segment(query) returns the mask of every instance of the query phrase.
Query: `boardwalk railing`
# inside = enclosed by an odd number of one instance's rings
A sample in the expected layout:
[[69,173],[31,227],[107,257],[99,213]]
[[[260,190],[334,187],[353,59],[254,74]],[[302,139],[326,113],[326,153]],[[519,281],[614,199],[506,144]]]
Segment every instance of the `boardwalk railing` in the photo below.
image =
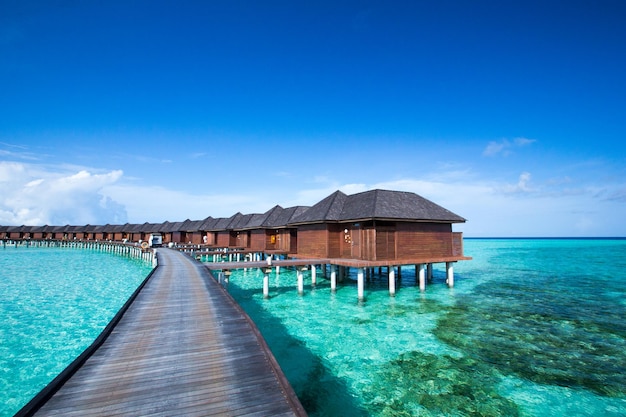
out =
[[133,258],[140,259],[152,263],[155,267],[157,261],[154,252],[151,248],[146,248],[134,243],[130,243],[107,241],[60,240],[32,240],[28,239],[22,240],[14,240],[4,239],[1,244],[2,248],[13,247],[46,247],[69,248],[93,250],[112,253]]

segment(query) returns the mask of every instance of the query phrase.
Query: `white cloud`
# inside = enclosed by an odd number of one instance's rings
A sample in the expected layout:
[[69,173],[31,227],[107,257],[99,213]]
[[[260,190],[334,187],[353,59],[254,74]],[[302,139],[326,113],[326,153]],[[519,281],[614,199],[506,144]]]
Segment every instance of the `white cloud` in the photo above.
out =
[[268,185],[241,193],[235,186],[222,191],[216,191],[209,182],[192,193],[155,186],[142,185],[139,179],[127,179],[120,170],[103,172],[93,168],[60,166],[53,167],[12,162],[0,162],[0,224],[49,224],[53,225],[78,224],[134,223],[193,220],[199,220],[208,217],[229,217],[235,213],[263,213],[278,203],[283,207],[314,204],[337,190],[350,194],[377,188],[415,192],[467,219],[467,223],[454,225],[454,230],[464,232],[466,236],[595,236],[626,235],[626,226],[613,221],[623,213],[626,192],[623,184],[581,184],[568,177],[538,180],[528,172],[523,172],[513,181],[498,181],[481,177],[478,173],[453,167],[424,173],[419,177],[385,180],[373,183],[344,182],[328,177],[317,177],[306,183],[288,187]]
[[102,188],[119,180],[123,175],[122,171],[113,171],[101,174],[94,174],[85,170],[77,172],[57,171],[47,171],[39,166],[14,162],[0,162],[0,224],[9,225],[32,225],[97,224],[126,222],[126,213],[124,207],[101,193]]
[[504,139],[500,141],[493,141],[489,142],[483,152],[483,156],[494,157],[499,155],[507,157],[513,153],[513,149],[530,145],[537,140],[519,137],[512,140]]
[[514,141],[515,145],[520,146],[527,146],[537,141],[533,139],[523,138],[525,137],[521,137],[514,139]]
[[[337,189],[352,188],[356,192],[377,188],[414,192],[442,206],[467,219],[467,223],[454,225],[453,230],[463,232],[466,236],[626,236],[626,227],[612,221],[623,209],[623,204],[601,198],[594,188],[580,188],[579,192],[573,193],[566,188],[548,193],[539,185],[532,184],[530,173],[524,172],[520,174],[515,184],[485,180],[469,173],[457,171],[426,174],[423,178],[407,178],[376,183],[343,186],[338,184],[326,189],[303,190],[298,194],[310,199],[306,204],[310,204],[326,196]],[[568,186],[569,180],[562,186]],[[584,210],[590,207],[594,209]]]
[[487,146],[483,152],[483,156],[495,156],[502,153],[505,156],[511,153],[507,150],[510,146],[510,143],[506,140],[499,142],[491,141]]
[[257,195],[248,194],[244,195],[235,193],[229,194],[193,194],[157,186],[140,186],[124,184],[114,184],[103,188],[102,192],[116,201],[123,201],[127,212],[130,223],[137,223],[152,222],[157,223],[168,221],[201,220],[209,216],[216,217],[229,217],[238,212],[250,213],[255,212],[264,212],[278,203],[264,197],[262,192]]
[[534,191],[530,186],[531,174],[527,172],[520,173],[520,175],[517,183],[513,185],[507,184],[502,187],[502,191],[506,193],[528,193]]

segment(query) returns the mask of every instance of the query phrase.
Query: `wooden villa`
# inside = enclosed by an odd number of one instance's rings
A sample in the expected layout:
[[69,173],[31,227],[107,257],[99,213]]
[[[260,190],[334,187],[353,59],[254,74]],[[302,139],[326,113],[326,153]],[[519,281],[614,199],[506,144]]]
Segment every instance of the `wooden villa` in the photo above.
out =
[[67,240],[105,240],[137,243],[147,241],[151,233],[161,233],[163,245],[195,245],[198,250],[227,251],[250,254],[248,260],[260,260],[268,255],[282,256],[294,259],[306,259],[333,266],[363,268],[386,267],[392,275],[394,266],[415,265],[421,287],[423,284],[423,275],[432,273],[432,263],[445,263],[449,285],[453,284],[452,263],[472,259],[464,255],[462,233],[453,231],[453,225],[466,222],[464,218],[414,193],[377,189],[350,195],[337,191],[310,207],[300,206],[286,208],[276,205],[264,213],[244,214],[239,212],[227,218],[208,217],[203,220],[186,220],[182,222],[173,222],[114,225],[56,226],[0,226],[0,240],[46,239]]
[[297,250],[298,256],[318,258],[334,258],[360,260],[375,262],[383,261],[384,264],[437,260],[441,262],[464,259],[462,233],[453,233],[452,224],[465,222],[465,219],[430,201],[414,193],[380,190],[373,190],[348,196],[340,191],[335,192],[292,220],[289,225],[297,227],[298,243]]

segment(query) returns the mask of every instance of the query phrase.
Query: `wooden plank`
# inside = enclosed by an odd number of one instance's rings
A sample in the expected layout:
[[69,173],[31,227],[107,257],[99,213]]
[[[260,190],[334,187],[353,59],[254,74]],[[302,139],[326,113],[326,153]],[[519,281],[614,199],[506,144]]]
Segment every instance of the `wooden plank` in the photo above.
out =
[[269,415],[302,416],[306,414],[253,323],[201,264],[185,255],[169,249],[158,249],[159,266],[105,341],[46,402],[33,408],[33,414],[39,416],[88,416],[103,415],[116,416],[139,415]]

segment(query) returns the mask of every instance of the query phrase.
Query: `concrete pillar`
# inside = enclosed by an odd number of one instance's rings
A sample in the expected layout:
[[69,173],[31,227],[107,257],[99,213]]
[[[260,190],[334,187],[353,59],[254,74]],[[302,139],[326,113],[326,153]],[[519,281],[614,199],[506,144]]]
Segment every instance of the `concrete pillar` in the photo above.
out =
[[304,291],[303,274],[303,269],[301,268],[297,268],[297,278],[298,294],[302,295]]
[[269,298],[269,275],[271,272],[271,268],[267,267],[269,268],[265,268],[264,272],[263,283],[263,294],[264,298]]
[[395,272],[394,268],[393,267],[389,268],[388,267],[388,272],[389,290],[390,296],[395,296],[396,291]]
[[312,285],[316,285],[316,267],[315,265],[311,265],[311,281]]
[[279,275],[280,273],[280,266],[278,265],[276,265],[275,270],[276,275]]
[[451,289],[454,285],[454,277],[453,266],[453,262],[446,262],[446,278],[447,276],[446,282]]
[[332,264],[330,266],[330,277],[331,287],[331,291],[336,291],[337,277],[337,269],[336,265]]
[[432,263],[428,263],[430,264],[427,264],[427,279],[428,281],[432,281],[433,277],[433,267]]
[[421,264],[417,265],[418,269],[418,279],[420,291],[424,291],[426,287],[426,275],[425,266],[424,264]]
[[362,268],[357,268],[357,273],[358,299],[363,301],[364,297],[364,268],[360,267]]

